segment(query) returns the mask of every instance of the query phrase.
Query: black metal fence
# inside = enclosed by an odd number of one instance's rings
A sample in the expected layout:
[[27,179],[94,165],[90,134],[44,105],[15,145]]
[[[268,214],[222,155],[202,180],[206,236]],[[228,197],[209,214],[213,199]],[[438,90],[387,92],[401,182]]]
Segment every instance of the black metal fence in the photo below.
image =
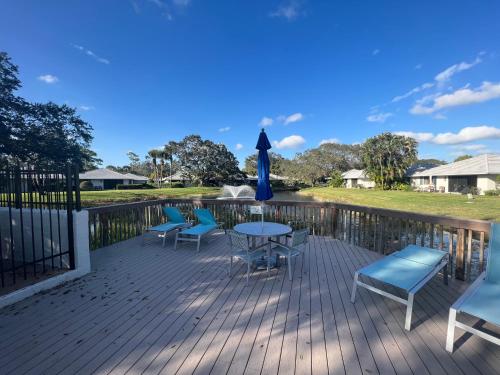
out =
[[74,251],[73,210],[81,210],[78,172],[77,168],[70,166],[56,170],[23,167],[17,165],[0,167],[0,294],[6,293],[37,281],[41,279],[75,267]]

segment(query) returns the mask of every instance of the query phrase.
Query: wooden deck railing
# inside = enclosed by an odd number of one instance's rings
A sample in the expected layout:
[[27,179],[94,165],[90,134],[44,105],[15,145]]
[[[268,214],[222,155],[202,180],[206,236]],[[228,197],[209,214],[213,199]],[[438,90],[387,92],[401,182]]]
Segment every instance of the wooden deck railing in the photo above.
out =
[[[309,227],[313,235],[330,236],[383,254],[387,254],[401,249],[409,244],[414,244],[448,250],[451,256],[450,271],[456,278],[469,280],[483,271],[485,264],[485,247],[491,223],[484,221],[431,215],[337,203],[321,202],[271,201],[266,203],[265,212],[265,220],[292,224],[295,228]],[[189,217],[193,219],[192,210],[197,207],[205,207],[211,209],[219,220],[224,222],[227,229],[239,223],[254,220],[260,220],[260,216],[251,216],[249,207],[259,203],[245,200],[197,199],[169,199],[163,200],[146,201],[89,208],[90,243],[92,250],[134,237],[142,234],[145,228],[156,225],[164,221],[162,205],[175,205]]]

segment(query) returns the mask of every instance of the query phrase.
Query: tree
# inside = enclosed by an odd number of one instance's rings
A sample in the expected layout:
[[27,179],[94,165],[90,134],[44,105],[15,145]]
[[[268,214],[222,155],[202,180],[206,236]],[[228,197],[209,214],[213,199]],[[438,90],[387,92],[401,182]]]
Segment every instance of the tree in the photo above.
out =
[[176,153],[178,149],[178,143],[177,143],[173,141],[169,141],[164,147],[164,151],[165,159],[169,160],[169,165],[170,169],[169,171],[170,180],[169,182],[171,188],[172,186],[172,176],[174,172],[174,158]]
[[343,187],[344,185],[344,180],[341,172],[337,170],[334,170],[331,175],[330,186],[336,188]]
[[82,169],[100,162],[95,153],[89,149],[92,139],[92,127],[76,114],[76,109],[53,103],[31,103],[14,94],[21,86],[21,82],[18,78],[18,67],[13,64],[5,52],[0,52],[0,160],[4,162],[10,161],[42,166],[62,166],[70,163],[78,165]]
[[192,180],[202,185],[218,184],[232,181],[243,178],[243,175],[239,169],[236,157],[222,144],[216,144],[209,140],[204,140],[198,135],[191,135],[186,137],[178,143],[175,154],[181,166],[182,174]]
[[390,133],[384,133],[368,139],[362,146],[362,156],[366,171],[369,177],[375,181],[376,185],[384,189],[391,188],[392,185],[403,180],[406,171],[417,159],[417,142],[412,138]]
[[282,162],[282,167],[284,175],[293,179],[313,186],[319,182],[324,182],[335,171],[342,172],[354,168],[360,168],[362,165],[361,150],[361,146],[333,143],[328,143],[315,148],[306,150],[305,152],[296,154],[294,158],[287,162]]
[[[285,158],[281,155],[272,151],[268,153],[270,164],[270,173],[277,175],[282,175],[284,171],[284,166]],[[249,175],[256,176],[257,174],[257,164],[258,154],[257,152],[245,158],[244,172]]]
[[464,155],[459,156],[456,158],[455,158],[454,162],[456,162],[469,159],[472,158],[473,158],[473,156],[468,154],[464,154]]

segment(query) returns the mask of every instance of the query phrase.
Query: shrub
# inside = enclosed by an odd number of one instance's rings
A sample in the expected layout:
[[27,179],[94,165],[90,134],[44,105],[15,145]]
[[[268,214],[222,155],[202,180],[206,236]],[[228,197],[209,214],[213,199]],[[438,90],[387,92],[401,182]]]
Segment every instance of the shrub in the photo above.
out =
[[484,192],[486,196],[500,196],[500,190],[488,190]]
[[152,189],[156,188],[152,185],[147,183],[142,183],[144,184],[117,184],[116,187],[117,190],[128,190],[147,189]]
[[334,170],[331,175],[330,186],[336,188],[343,187],[344,185],[344,180],[340,171]]
[[413,190],[410,184],[402,182],[396,182],[398,183],[394,183],[391,187],[391,190],[406,191],[411,191]]
[[184,188],[184,184],[181,182],[174,182],[176,183],[172,183],[171,187],[174,188]]
[[465,188],[461,190],[462,195],[463,194],[467,194],[478,195],[480,194],[480,189],[476,187],[465,187]]
[[94,189],[93,184],[89,181],[82,181],[79,186],[81,191],[89,191]]

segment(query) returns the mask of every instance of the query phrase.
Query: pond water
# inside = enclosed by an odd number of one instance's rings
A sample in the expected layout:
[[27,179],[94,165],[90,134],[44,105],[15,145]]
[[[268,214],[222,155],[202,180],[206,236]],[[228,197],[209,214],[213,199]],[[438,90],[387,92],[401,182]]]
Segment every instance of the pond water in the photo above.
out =
[[277,192],[273,192],[274,196],[271,200],[280,201],[312,201],[319,200],[309,195],[302,195],[295,191],[279,191]]

